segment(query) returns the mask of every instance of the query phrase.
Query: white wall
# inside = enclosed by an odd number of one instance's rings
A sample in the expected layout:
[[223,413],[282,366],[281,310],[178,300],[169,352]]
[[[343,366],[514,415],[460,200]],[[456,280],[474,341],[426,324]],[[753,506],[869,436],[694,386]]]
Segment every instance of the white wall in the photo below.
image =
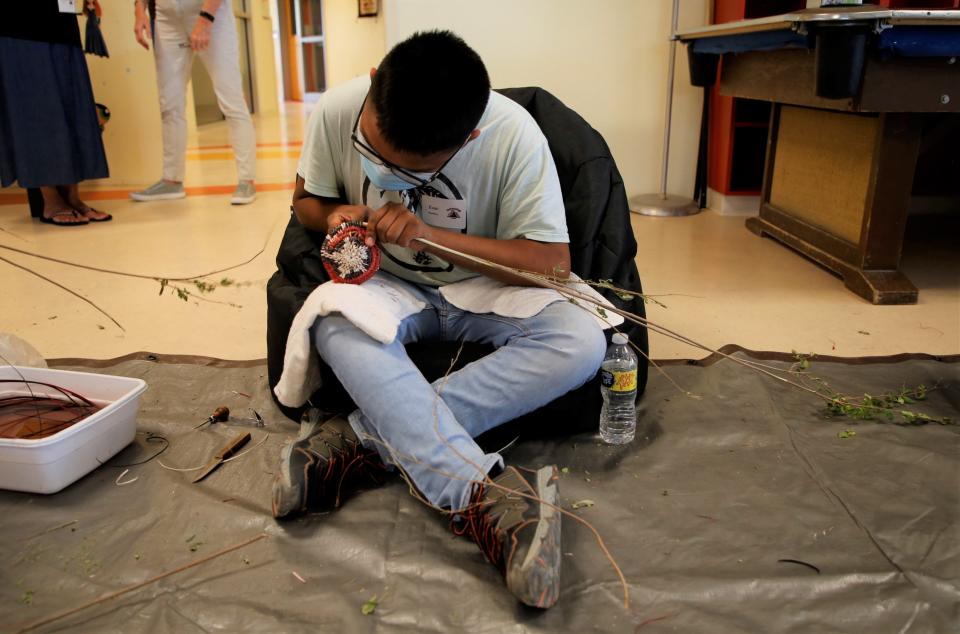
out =
[[[162,157],[160,127],[160,116],[153,55],[138,45],[133,34],[134,10],[133,2],[104,6],[101,27],[110,55],[109,59],[86,55],[95,99],[111,109],[111,119],[106,126],[103,136],[110,173],[110,183],[117,185],[136,185],[151,183],[160,177],[162,170]],[[80,28],[83,33],[87,18],[80,18]]]
[[[658,191],[659,187],[668,58],[671,0],[385,0],[387,48],[418,30],[442,28],[456,32],[484,58],[494,87],[537,85],[547,89],[580,114],[604,136],[610,146],[626,184],[628,195]],[[678,46],[669,181],[669,192],[692,195],[703,91],[689,85],[685,50]],[[681,0],[680,28],[707,23],[709,0]]]
[[329,88],[359,75],[368,73],[371,67],[375,67],[386,53],[386,44],[384,8],[377,17],[358,18],[358,0],[323,0],[327,86]]
[[280,79],[276,73],[273,17],[269,0],[259,0],[247,3],[250,17],[251,70],[253,74],[255,90],[255,102],[258,115],[271,115],[278,112],[280,90],[277,84]]

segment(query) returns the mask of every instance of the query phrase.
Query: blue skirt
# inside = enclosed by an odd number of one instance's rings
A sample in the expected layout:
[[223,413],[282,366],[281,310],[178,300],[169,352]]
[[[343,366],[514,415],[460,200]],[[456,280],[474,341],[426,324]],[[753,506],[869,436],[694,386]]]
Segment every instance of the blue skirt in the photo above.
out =
[[25,188],[74,184],[88,179],[106,178],[109,174],[100,132],[88,70],[82,49],[72,45],[34,41],[0,36],[0,186],[7,187],[16,181]]

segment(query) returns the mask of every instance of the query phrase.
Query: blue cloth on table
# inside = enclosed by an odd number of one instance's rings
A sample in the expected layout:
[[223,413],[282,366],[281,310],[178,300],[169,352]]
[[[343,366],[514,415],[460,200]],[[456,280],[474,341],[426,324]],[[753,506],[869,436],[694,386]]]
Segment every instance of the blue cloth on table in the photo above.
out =
[[883,30],[879,37],[878,49],[883,52],[905,57],[949,57],[960,56],[960,29],[945,27],[904,26]]
[[773,31],[765,31],[714,37],[699,38],[692,41],[691,45],[694,53],[717,54],[773,50],[785,48],[810,48],[810,41],[807,35],[802,35],[792,30],[781,29]]

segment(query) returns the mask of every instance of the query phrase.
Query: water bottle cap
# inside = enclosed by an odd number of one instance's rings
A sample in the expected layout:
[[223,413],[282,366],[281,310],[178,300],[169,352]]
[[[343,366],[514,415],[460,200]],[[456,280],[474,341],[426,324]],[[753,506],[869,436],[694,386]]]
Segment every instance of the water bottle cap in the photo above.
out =
[[629,340],[626,334],[620,333],[615,333],[612,337],[612,343],[619,345],[623,345],[627,344]]

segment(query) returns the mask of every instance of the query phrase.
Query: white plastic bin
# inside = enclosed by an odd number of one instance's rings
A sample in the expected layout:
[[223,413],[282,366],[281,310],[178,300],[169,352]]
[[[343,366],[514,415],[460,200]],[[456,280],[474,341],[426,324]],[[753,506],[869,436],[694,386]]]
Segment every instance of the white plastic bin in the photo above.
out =
[[[134,439],[136,432],[136,418],[140,397],[148,385],[140,379],[71,371],[8,366],[0,366],[0,379],[20,379],[21,375],[26,379],[57,385],[78,393],[104,407],[89,417],[53,435],[36,440],[0,438],[0,488],[35,493],[55,493],[82,477],[116,454]],[[25,393],[25,385],[18,383],[0,383],[0,396]],[[35,392],[47,394],[50,389],[31,386]]]

